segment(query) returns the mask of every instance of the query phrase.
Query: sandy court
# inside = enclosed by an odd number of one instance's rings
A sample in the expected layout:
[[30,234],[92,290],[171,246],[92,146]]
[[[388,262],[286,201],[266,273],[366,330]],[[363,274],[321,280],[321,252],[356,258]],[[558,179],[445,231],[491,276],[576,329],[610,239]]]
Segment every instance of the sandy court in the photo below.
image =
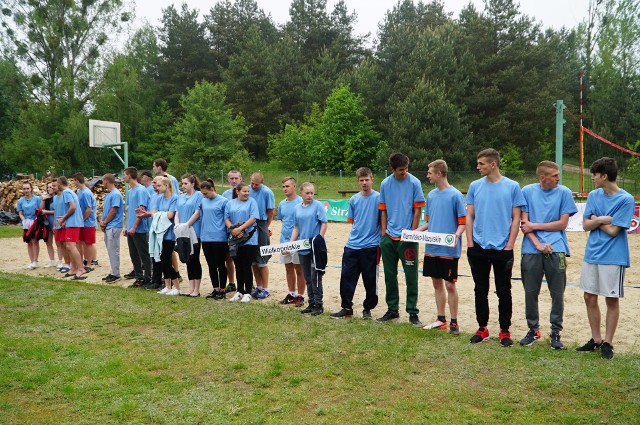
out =
[[[583,343],[590,338],[590,333],[582,293],[577,287],[587,234],[580,232],[568,232],[572,255],[568,260],[568,283],[565,295],[565,310],[563,338],[564,343],[578,342]],[[640,353],[640,330],[634,325],[640,306],[640,275],[637,252],[640,252],[640,235],[628,235],[632,257],[632,267],[626,270],[625,297],[621,302],[621,316],[614,343],[617,351]],[[350,223],[330,223],[326,234],[329,253],[329,266],[324,278],[325,310],[323,317],[329,320],[328,313],[340,310],[339,283],[342,252],[350,230]],[[477,328],[474,305],[473,283],[464,248],[459,265],[459,308],[458,321],[463,332],[473,332]],[[0,269],[7,272],[14,272],[37,276],[61,276],[52,268],[24,269],[28,262],[26,246],[20,238],[3,239],[4,254],[0,260]],[[527,330],[524,310],[524,293],[520,278],[520,248],[522,235],[516,245],[513,287],[513,313],[512,336],[516,342],[524,336]],[[285,297],[287,290],[284,269],[276,255],[270,262],[270,288],[272,296],[265,300],[252,302],[275,303]],[[435,305],[431,280],[420,275],[419,301],[420,317],[425,324],[435,320]],[[96,284],[104,284],[100,279],[109,273],[108,260],[101,231],[97,233],[97,244],[100,266],[88,275],[87,281]],[[548,322],[550,303],[548,291],[544,285],[540,297],[540,323],[547,345],[550,332]],[[381,316],[386,312],[384,273],[380,266],[379,285],[379,304],[373,312],[374,319]],[[491,313],[489,327],[492,337],[497,337],[498,330],[497,315],[497,299],[492,289],[490,296]],[[125,237],[121,241],[121,273],[125,274],[132,270]],[[404,276],[399,272],[401,321],[407,323],[408,315],[402,311],[405,306]],[[206,263],[202,255],[203,275],[201,292],[203,296],[212,291]],[[356,314],[361,315],[364,288],[360,284],[354,299]],[[280,222],[274,222],[271,227],[273,232],[272,243],[279,241]],[[46,264],[48,259],[45,246],[41,243],[40,264]],[[127,287],[132,281],[123,279],[113,286]],[[186,266],[181,263],[181,275],[186,277]],[[192,302],[217,302],[201,298]],[[188,282],[184,281],[181,288],[188,288]],[[604,312],[604,301],[600,300],[601,306]],[[160,296],[150,291],[149,296]],[[421,256],[425,249],[421,245]],[[291,309],[296,307],[282,306]]]

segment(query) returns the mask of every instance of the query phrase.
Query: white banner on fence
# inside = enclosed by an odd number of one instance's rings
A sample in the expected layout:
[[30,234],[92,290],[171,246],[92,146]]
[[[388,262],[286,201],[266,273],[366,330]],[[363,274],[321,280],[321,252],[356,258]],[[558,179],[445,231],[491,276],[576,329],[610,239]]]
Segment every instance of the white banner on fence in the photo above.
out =
[[451,247],[455,246],[456,239],[454,234],[450,234],[429,232],[423,232],[412,230],[402,230],[401,240],[407,242],[420,242],[429,244],[434,245],[439,245]]
[[310,239],[305,239],[296,241],[277,244],[260,247],[260,255],[263,256],[268,255],[272,255],[283,251],[294,252],[302,250],[311,249]]

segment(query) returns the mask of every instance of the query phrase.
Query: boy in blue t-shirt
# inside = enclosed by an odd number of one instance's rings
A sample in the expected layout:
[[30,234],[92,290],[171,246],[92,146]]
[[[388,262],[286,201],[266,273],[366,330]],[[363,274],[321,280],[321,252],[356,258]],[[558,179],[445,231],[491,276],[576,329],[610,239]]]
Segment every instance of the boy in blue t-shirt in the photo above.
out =
[[[590,166],[591,178],[595,188],[588,196],[583,218],[583,229],[590,232],[586,246],[579,287],[583,290],[592,337],[585,345],[576,349],[581,352],[590,352],[600,348],[602,358],[611,359],[614,355],[612,343],[619,317],[619,299],[624,297],[623,289],[625,268],[630,267],[630,260],[627,231],[630,226],[634,210],[634,200],[632,196],[617,185],[617,164],[613,158],[603,157]],[[598,302],[598,296],[605,297],[607,309],[606,313],[605,338],[601,338],[601,314]]]
[[361,191],[350,198],[347,219],[353,225],[343,254],[340,283],[341,311],[331,314],[331,318],[349,318],[353,316],[353,297],[361,273],[366,295],[363,304],[363,318],[371,320],[371,310],[377,306],[378,300],[378,275],[380,255],[380,213],[378,209],[380,193],[372,189],[373,181],[373,175],[370,169],[366,167],[361,167],[356,172]]
[[[257,203],[260,216],[256,223],[257,224],[258,244],[259,247],[270,245],[270,232],[269,227],[273,219],[275,210],[275,198],[273,192],[270,188],[263,184],[264,176],[258,172],[251,174],[250,195]],[[252,298],[264,299],[270,296],[269,285],[269,275],[268,262],[271,255],[261,256],[258,250],[252,266],[256,284],[256,290],[251,293]]]
[[[300,265],[300,260],[297,252],[290,253],[281,253],[281,257],[280,262],[285,265],[286,277],[288,289],[288,293],[284,299],[280,301],[280,304],[291,305],[298,307],[304,306],[304,295],[306,283],[302,269]],[[295,207],[302,203],[302,198],[296,192],[296,182],[295,178],[289,176],[282,179],[282,188],[286,198],[281,201],[278,206],[276,217],[282,224],[281,230],[280,243],[284,243],[289,241],[294,228],[295,216]]]
[[104,239],[110,264],[110,273],[102,280],[109,284],[113,283],[121,279],[120,270],[120,234],[122,230],[124,222],[124,205],[122,195],[115,185],[115,176],[110,173],[104,175],[102,180],[104,188],[108,192],[104,199],[102,219],[100,221],[100,225],[101,229],[104,233]]
[[551,349],[564,349],[559,333],[563,328],[564,295],[566,283],[566,259],[570,254],[565,230],[571,217],[577,210],[571,191],[566,187],[559,184],[559,165],[550,161],[541,161],[537,168],[539,183],[531,184],[521,189],[526,202],[522,210],[521,230],[525,236],[522,245],[521,272],[525,293],[525,311],[529,331],[519,344],[529,346],[542,337],[539,328],[539,318],[538,299],[544,274],[551,297],[550,321],[551,325]]
[[461,236],[465,230],[466,216],[466,210],[462,193],[448,183],[448,166],[444,160],[437,160],[430,163],[427,176],[430,182],[437,187],[428,193],[425,218],[426,223],[416,230],[438,233],[455,234],[456,239],[453,247],[425,244],[425,252],[423,264],[423,276],[430,276],[434,287],[437,312],[437,320],[423,328],[432,329],[447,330],[447,323],[445,313],[445,305],[448,299],[451,320],[449,326],[449,333],[455,336],[459,336],[459,328],[457,320],[458,306],[458,295],[456,285],[458,274],[458,264],[461,253]]
[[520,226],[521,209],[525,204],[520,187],[517,182],[501,175],[499,167],[500,161],[499,153],[493,149],[486,149],[477,154],[477,168],[482,177],[470,184],[466,200],[467,206],[466,232],[467,246],[467,255],[474,282],[476,317],[479,328],[469,342],[478,343],[490,338],[487,326],[489,318],[489,304],[488,300],[490,271],[493,266],[496,292],[499,300],[498,304],[500,329],[499,338],[501,346],[510,347],[513,343],[509,330],[511,324],[512,310],[511,280],[514,257],[513,250]]
[[137,211],[146,210],[150,208],[150,196],[148,191],[142,184],[138,183],[138,170],[134,167],[129,167],[124,170],[124,181],[130,186],[126,200],[126,221],[124,234],[127,236],[127,242],[129,251],[129,255],[133,266],[133,274],[136,279],[133,284],[128,287],[144,287],[147,289],[155,289],[155,285],[152,285],[152,262],[149,253],[149,230],[151,219],[139,217]]
[[381,213],[381,238],[380,245],[385,277],[387,312],[376,320],[383,322],[399,318],[398,264],[400,260],[404,269],[407,289],[406,294],[406,310],[409,315],[409,322],[416,326],[422,326],[418,316],[419,311],[417,307],[418,289],[418,242],[401,242],[401,234],[403,229],[415,230],[419,224],[421,208],[425,206],[425,200],[420,181],[408,172],[409,164],[409,158],[401,153],[392,153],[388,162],[393,173],[382,181],[380,189],[379,209]]

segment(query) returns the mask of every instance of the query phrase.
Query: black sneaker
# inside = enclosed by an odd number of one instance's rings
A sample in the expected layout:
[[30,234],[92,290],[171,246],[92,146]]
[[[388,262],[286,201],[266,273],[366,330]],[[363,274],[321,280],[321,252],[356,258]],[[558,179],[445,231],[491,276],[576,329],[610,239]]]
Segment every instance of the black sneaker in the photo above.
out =
[[558,350],[562,350],[566,348],[564,346],[560,339],[561,338],[559,332],[552,332],[550,336],[550,341],[551,349]]
[[364,309],[362,313],[362,318],[366,320],[371,320],[372,318],[371,311],[368,309]]
[[132,271],[124,275],[124,278],[127,279],[134,279],[136,278],[136,274],[135,271]]
[[423,325],[423,324],[419,319],[418,314],[417,314],[413,313],[415,314],[410,314],[409,319],[410,323],[415,326],[420,327],[424,326]]
[[236,292],[237,291],[235,283],[229,283],[226,287],[224,291],[226,293],[232,292]]
[[204,298],[207,299],[219,299],[217,298],[218,296],[217,291],[213,291]]
[[397,310],[387,310],[387,312],[381,317],[376,320],[379,322],[386,322],[392,320],[398,319],[399,318],[399,314]]
[[311,313],[311,316],[318,316],[324,313],[324,310],[322,305],[320,304],[316,304],[315,307]]
[[525,346],[530,346],[536,341],[540,339],[541,339],[541,331],[537,330],[530,329],[526,335],[525,336],[525,337],[520,340],[520,345]]
[[157,286],[153,283],[149,281],[148,281],[143,284],[142,288],[146,290],[154,290],[156,287]]
[[105,282],[109,284],[119,281],[122,278],[119,276],[108,275],[107,278],[104,279]]
[[304,314],[308,314],[312,313],[315,309],[315,304],[309,304],[305,309],[301,310],[301,313]]
[[102,281],[106,281],[112,277],[112,276],[113,275],[109,274],[101,279]]
[[600,347],[601,353],[601,358],[606,359],[608,360],[613,358],[614,356],[613,346],[607,342],[603,342]]
[[296,297],[291,295],[292,294],[287,294],[285,298],[278,303],[285,305],[291,304],[295,302]]
[[336,319],[340,319],[351,318],[353,315],[353,311],[352,309],[348,309],[342,308],[339,312],[333,313],[329,316],[332,318]]
[[132,284],[127,287],[130,288],[142,288],[144,284],[144,281],[141,279],[136,279]]
[[587,343],[580,347],[576,348],[576,351],[581,352],[592,352],[601,347],[602,343],[596,343],[592,337]]

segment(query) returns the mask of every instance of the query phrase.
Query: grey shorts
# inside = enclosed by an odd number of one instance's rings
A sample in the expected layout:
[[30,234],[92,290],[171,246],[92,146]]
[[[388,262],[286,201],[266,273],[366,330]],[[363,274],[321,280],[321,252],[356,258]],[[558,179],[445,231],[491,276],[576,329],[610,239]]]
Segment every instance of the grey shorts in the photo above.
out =
[[281,254],[280,259],[280,263],[283,264],[290,264],[299,265],[300,263],[299,257],[297,252],[291,252],[287,254]]
[[580,284],[579,286],[584,292],[611,298],[624,298],[624,282],[625,266],[594,264],[583,262],[581,271]]

